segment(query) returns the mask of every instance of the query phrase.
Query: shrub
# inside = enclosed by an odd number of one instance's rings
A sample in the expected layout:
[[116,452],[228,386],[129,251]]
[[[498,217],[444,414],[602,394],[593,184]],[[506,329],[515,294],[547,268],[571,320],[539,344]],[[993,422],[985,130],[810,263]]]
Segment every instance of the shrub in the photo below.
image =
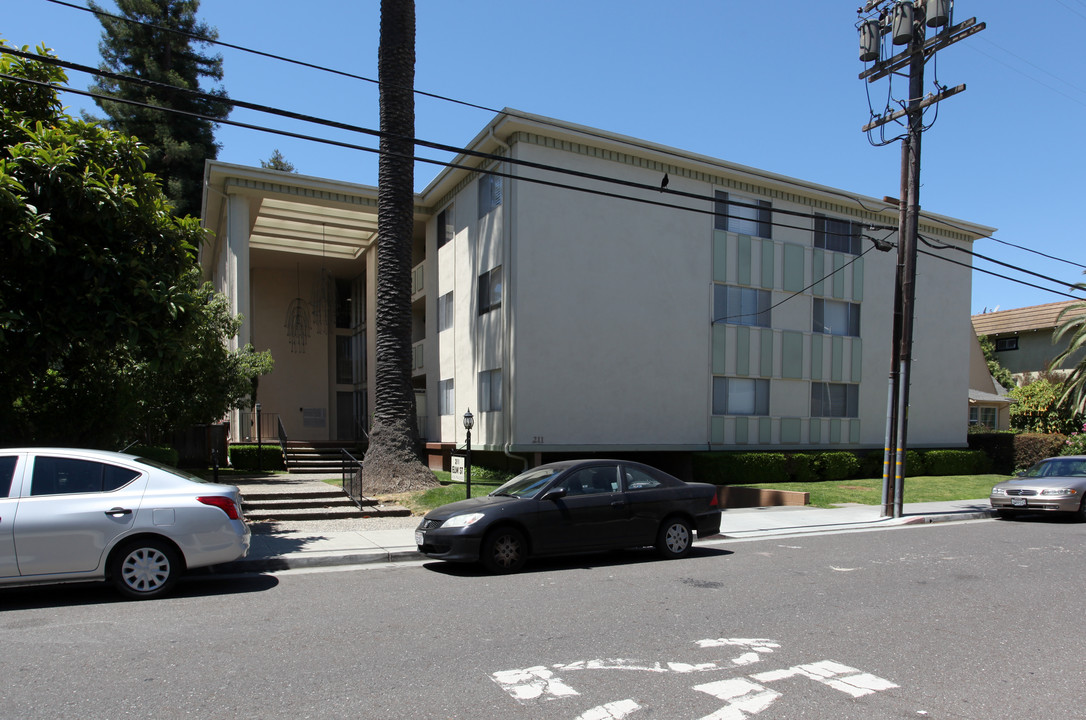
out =
[[273,444],[266,444],[262,446],[254,445],[242,445],[238,444],[230,446],[228,451],[231,467],[240,470],[256,470],[258,466],[258,449],[261,450],[259,466],[261,470],[279,470],[284,468],[284,462],[280,446]]
[[815,458],[812,454],[799,453],[789,455],[787,465],[787,471],[792,481],[801,483],[817,481],[818,475],[815,465]]
[[990,471],[1001,474],[1008,475],[1015,471],[1015,434],[1003,432],[995,433],[969,434],[968,439],[969,449],[982,452],[987,456],[990,462]]
[[873,450],[865,453],[859,457],[860,465],[860,469],[857,476],[863,478],[882,478],[884,470],[884,451],[879,451]]
[[1086,455],[1086,424],[1084,424],[1081,432],[1075,432],[1066,438],[1063,446],[1060,451],[1060,455]]
[[721,485],[787,482],[790,478],[787,469],[787,457],[782,453],[752,452],[723,452],[719,453],[697,453],[693,459],[694,477],[699,481]]
[[1029,467],[1042,459],[1060,454],[1066,441],[1066,437],[1061,434],[1021,434],[1014,437],[1014,470],[1021,469]]
[[980,451],[945,449],[940,449],[923,452],[923,458],[926,474],[935,476],[980,474],[989,471],[991,464],[986,454]]
[[155,461],[173,467],[177,467],[179,460],[179,455],[178,451],[171,447],[157,446],[147,446],[137,445],[129,448],[125,451],[128,454],[133,455]]
[[856,476],[860,469],[860,462],[854,453],[845,451],[821,452],[815,457],[815,465],[822,480],[841,480]]
[[913,450],[906,450],[905,461],[905,477],[911,477],[928,475],[925,463],[922,455],[919,451]]

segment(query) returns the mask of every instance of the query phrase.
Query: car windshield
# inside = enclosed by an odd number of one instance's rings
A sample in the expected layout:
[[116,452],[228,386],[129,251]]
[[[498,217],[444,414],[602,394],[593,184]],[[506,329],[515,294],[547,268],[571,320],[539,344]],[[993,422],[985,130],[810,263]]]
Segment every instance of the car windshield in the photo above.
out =
[[1034,465],[1026,471],[1025,477],[1086,477],[1086,460],[1061,459],[1044,461]]
[[565,467],[541,467],[529,470],[515,477],[491,493],[491,495],[501,495],[526,498],[534,498],[546,484],[558,474],[563,471]]

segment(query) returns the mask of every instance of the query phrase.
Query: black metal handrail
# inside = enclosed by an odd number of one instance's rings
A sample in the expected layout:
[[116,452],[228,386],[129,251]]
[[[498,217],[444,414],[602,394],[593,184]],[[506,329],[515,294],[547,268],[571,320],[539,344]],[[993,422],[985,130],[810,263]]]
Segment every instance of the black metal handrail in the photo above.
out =
[[341,485],[344,492],[361,508],[362,504],[362,485],[363,463],[346,450],[342,448],[341,453],[342,464],[341,469]]
[[284,459],[286,456],[286,451],[288,443],[288,437],[281,418],[277,416],[279,443],[284,455]]

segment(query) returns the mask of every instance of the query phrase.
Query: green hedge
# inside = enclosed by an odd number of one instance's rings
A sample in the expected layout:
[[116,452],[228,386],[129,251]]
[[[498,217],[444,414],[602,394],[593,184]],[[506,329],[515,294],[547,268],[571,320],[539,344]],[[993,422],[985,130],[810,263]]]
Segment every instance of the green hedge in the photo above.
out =
[[231,467],[238,470],[256,470],[258,466],[258,449],[261,450],[259,466],[261,470],[280,470],[285,468],[281,448],[275,444],[266,444],[262,446],[233,444],[229,446],[228,452]]
[[1057,433],[1049,434],[1037,434],[1027,433],[1014,436],[1014,470],[1027,468],[1045,458],[1059,455],[1066,442],[1066,436]]
[[149,446],[138,445],[128,448],[125,452],[128,454],[149,459],[173,467],[177,467],[179,462],[179,455],[178,451],[171,447],[159,446]]
[[924,455],[926,474],[935,476],[984,474],[991,471],[992,463],[986,454],[980,451],[972,450],[962,450],[942,449],[927,451]]
[[854,477],[860,472],[860,461],[854,453],[846,451],[819,452],[815,459],[815,465],[820,480],[842,480]]
[[728,453],[696,453],[693,458],[693,467],[694,477],[700,481],[720,485],[787,482],[791,480],[787,467],[787,457],[782,453],[758,452],[730,452]]

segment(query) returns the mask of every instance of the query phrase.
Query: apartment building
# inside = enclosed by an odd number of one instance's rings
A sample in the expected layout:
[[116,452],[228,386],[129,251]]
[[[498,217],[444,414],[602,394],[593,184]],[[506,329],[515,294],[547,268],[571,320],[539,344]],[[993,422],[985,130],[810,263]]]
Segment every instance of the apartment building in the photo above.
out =
[[[896,252],[879,252],[873,240],[895,243],[898,209],[885,201],[599,130],[507,109],[492,120],[415,200],[413,302],[414,370],[422,435],[435,446],[463,443],[462,415],[473,413],[472,449],[511,454],[535,463],[555,454],[758,448],[882,448],[884,439]],[[259,383],[263,411],[277,414],[289,438],[319,441],[362,437],[373,405],[376,188],[210,161],[206,170],[204,223],[214,235],[200,257],[205,273],[245,317],[239,340],[273,352],[276,369]],[[962,447],[968,422],[970,268],[924,255],[919,260],[909,438],[912,445]],[[966,249],[993,228],[923,213],[919,230],[927,237]]]

